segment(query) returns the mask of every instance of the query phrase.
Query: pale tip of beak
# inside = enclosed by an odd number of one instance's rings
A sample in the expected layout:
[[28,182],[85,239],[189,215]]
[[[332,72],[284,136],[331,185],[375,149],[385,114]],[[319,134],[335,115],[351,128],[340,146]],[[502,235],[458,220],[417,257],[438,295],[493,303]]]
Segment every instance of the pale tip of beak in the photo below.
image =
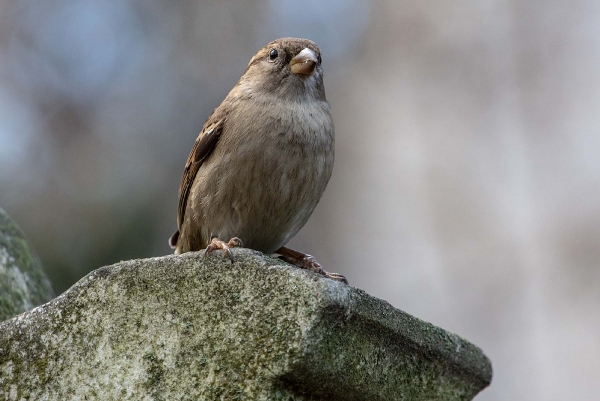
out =
[[318,60],[316,55],[310,48],[305,48],[300,52],[291,60],[290,65],[291,72],[295,74],[299,74],[310,75],[314,70],[316,66]]

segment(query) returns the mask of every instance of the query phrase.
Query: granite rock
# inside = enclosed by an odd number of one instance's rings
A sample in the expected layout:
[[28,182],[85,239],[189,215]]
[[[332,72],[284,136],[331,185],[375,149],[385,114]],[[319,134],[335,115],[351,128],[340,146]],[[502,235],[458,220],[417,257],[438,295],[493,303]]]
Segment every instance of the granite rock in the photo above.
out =
[[457,336],[411,316],[360,290],[291,266],[281,261],[247,249],[234,249],[234,264],[217,252],[205,259],[197,253],[128,261],[94,271],[53,301],[0,324],[0,400],[295,400],[445,400],[470,400],[491,382],[491,364],[480,349]]
[[16,224],[4,210],[0,209],[0,321],[8,319],[52,299],[54,295],[49,281],[42,269],[40,261],[22,232]]

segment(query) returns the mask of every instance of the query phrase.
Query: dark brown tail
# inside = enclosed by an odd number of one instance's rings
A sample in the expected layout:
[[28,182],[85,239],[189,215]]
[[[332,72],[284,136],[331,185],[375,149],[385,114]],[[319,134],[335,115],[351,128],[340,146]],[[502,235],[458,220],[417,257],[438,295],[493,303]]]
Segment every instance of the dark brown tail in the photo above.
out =
[[179,236],[179,230],[178,230],[174,232],[174,233],[169,239],[169,245],[172,249],[176,249]]

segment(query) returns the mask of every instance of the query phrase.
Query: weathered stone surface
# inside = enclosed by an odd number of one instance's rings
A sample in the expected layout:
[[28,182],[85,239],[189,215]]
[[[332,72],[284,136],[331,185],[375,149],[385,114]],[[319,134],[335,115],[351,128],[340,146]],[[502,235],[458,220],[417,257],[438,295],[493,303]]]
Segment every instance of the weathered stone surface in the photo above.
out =
[[4,210],[0,208],[0,322],[50,300],[54,297],[49,281],[43,272],[38,258],[21,231]]
[[199,253],[124,262],[94,271],[61,296],[47,304],[0,324],[0,399],[15,400],[349,400],[469,400],[491,381],[491,364],[478,348],[456,336],[393,308],[387,303],[341,283],[323,278],[250,250],[235,249],[236,262],[232,265],[217,252],[203,261]]

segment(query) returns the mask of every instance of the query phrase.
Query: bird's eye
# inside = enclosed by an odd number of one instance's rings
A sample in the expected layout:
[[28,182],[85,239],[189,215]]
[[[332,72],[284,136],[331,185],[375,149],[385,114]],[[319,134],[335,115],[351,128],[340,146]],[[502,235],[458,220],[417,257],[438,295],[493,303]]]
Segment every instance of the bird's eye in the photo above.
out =
[[318,60],[318,64],[320,65],[322,60],[321,57],[320,53],[317,58]]
[[272,49],[269,54],[269,61],[272,62],[276,60],[278,56],[278,51],[276,49]]

